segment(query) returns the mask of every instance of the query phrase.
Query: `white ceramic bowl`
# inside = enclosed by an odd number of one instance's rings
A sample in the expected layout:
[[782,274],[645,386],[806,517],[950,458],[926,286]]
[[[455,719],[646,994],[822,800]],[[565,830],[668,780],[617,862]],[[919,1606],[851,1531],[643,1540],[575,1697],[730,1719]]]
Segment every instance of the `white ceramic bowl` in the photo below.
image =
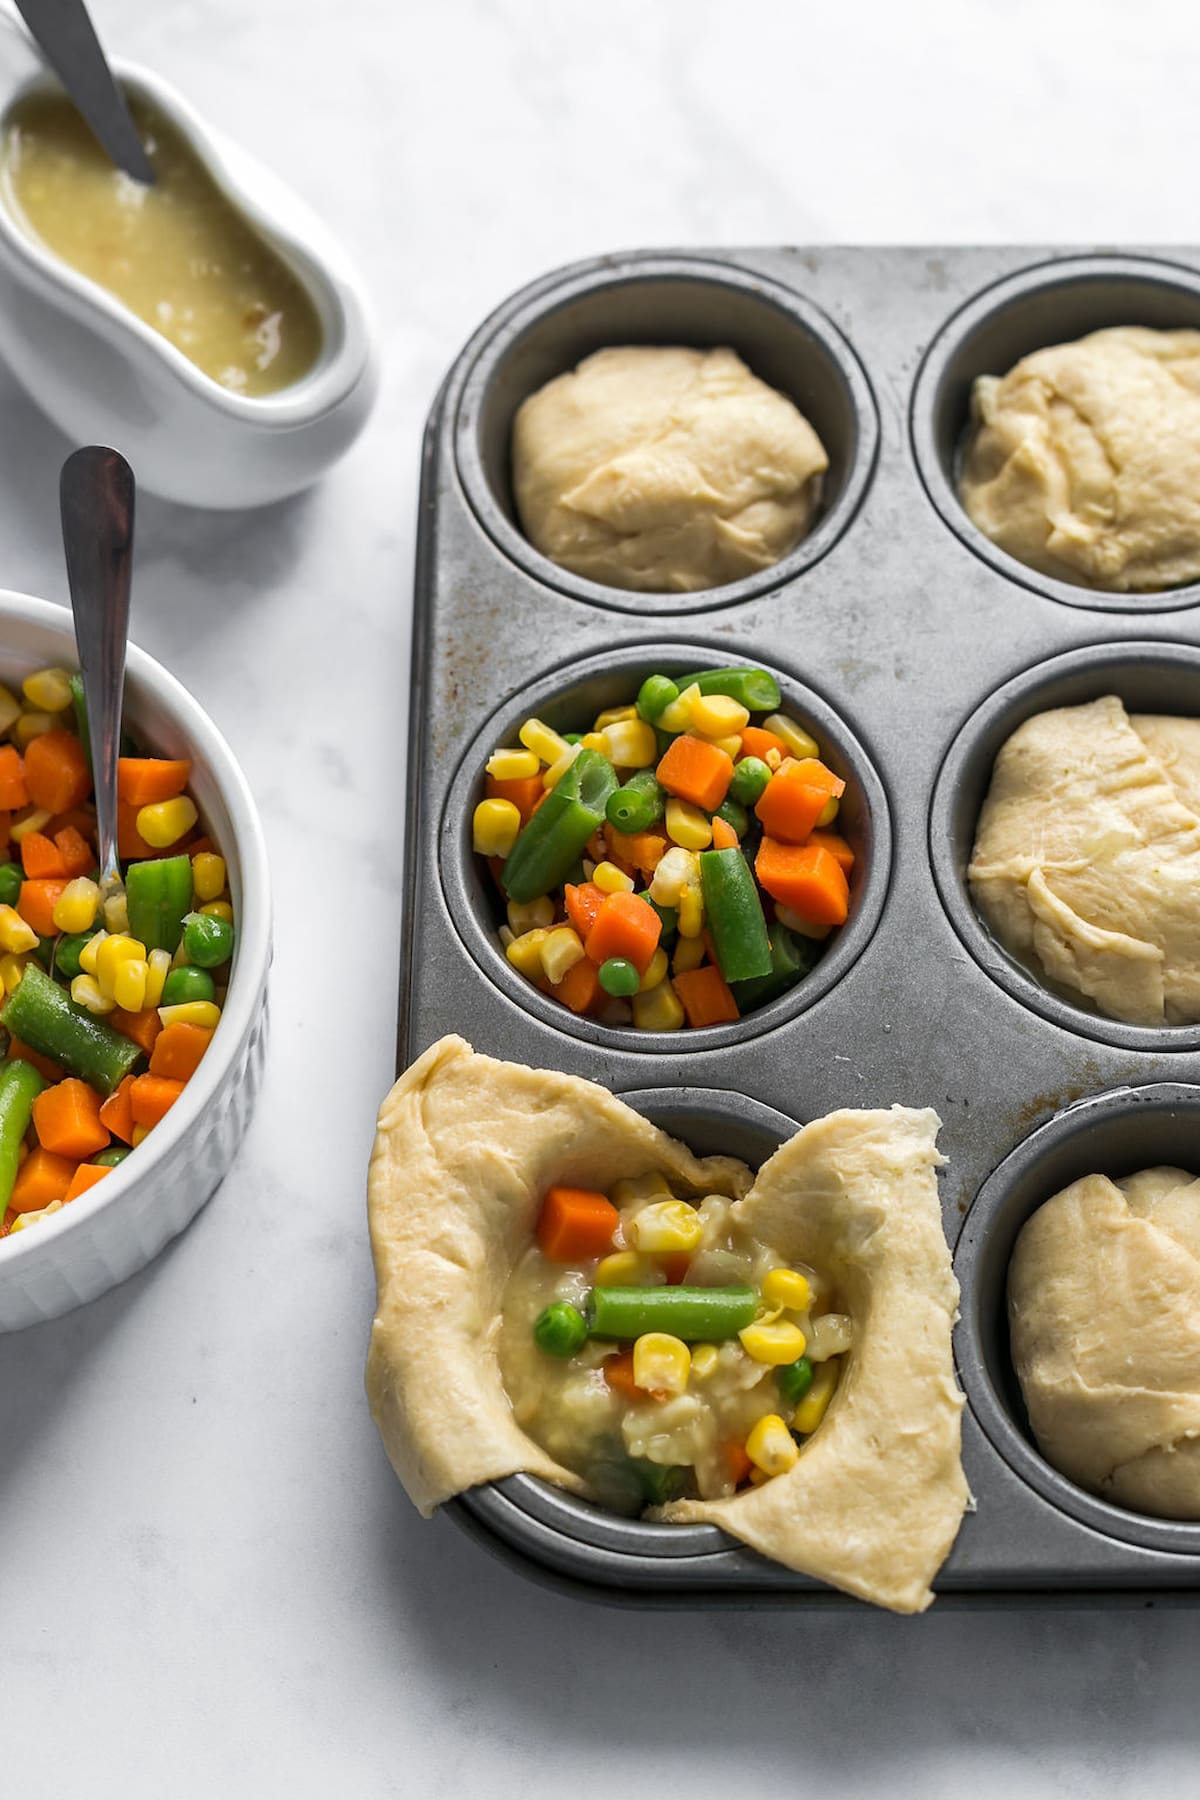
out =
[[[177,502],[211,508],[247,508],[280,499],[313,483],[351,445],[367,419],[378,389],[378,355],[365,291],[342,251],[311,211],[262,165],[206,126],[170,84],[137,64],[114,63],[128,91],[153,103],[177,125],[228,198],[301,280],[316,304],[323,335],[322,353],[310,374],[273,395],[251,398],[224,389],[99,285],[80,274],[25,233],[0,196],[0,352],[30,396],[74,443],[111,443],[136,467],[140,486]],[[5,114],[19,96],[54,84],[40,71],[13,84],[4,101]]]
[[[264,1061],[271,940],[269,873],[261,826],[247,783],[223,738],[190,693],[151,657],[130,645],[124,707],[130,730],[149,750],[192,759],[191,790],[227,863],[237,930],[233,969],[222,1019],[205,1057],[166,1117],[127,1160],[62,1212],[0,1242],[0,1330],[14,1330],[58,1315],[94,1298],[144,1267],[192,1218],[217,1187],[231,1163],[257,1096]],[[78,666],[71,617],[65,608],[0,589],[0,681],[8,684],[43,666]]]

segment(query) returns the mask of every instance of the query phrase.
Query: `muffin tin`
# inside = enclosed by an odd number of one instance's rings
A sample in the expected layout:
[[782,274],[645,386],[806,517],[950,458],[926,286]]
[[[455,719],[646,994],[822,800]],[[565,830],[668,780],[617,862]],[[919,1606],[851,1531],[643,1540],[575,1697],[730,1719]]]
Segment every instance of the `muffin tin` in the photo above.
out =
[[[1024,570],[978,534],[957,503],[952,481],[974,375],[1004,369],[1029,349],[1111,323],[1200,326],[1200,257],[1007,250],[760,250],[611,257],[548,275],[500,306],[468,344],[441,388],[425,437],[415,595],[404,934],[398,1052],[401,1067],[444,1032],[462,1032],[479,1051],[594,1078],[701,1150],[720,1147],[756,1163],[798,1122],[842,1106],[933,1105],[943,1118],[942,1210],[964,1295],[956,1349],[965,1393],[964,1463],[976,1502],[935,1585],[943,1604],[1088,1595],[1178,1598],[1200,1591],[1200,1528],[1144,1519],[1084,1494],[1046,1465],[1031,1441],[1008,1362],[1003,1300],[1008,1251],[1025,1216],[1086,1166],[1115,1173],[1165,1160],[1200,1169],[1200,1031],[1123,1027],[1041,987],[985,934],[970,906],[963,877],[976,814],[998,743],[1030,712],[1116,690],[1138,709],[1200,713],[1200,587],[1140,598],[1096,594]],[[801,987],[734,1026],[658,1035],[590,1026],[547,1001],[507,967],[468,839],[485,754],[535,708],[553,722],[607,703],[648,668],[707,667],[720,660],[768,666],[857,795],[844,820],[861,853],[851,918]],[[546,562],[519,533],[508,488],[507,429],[522,397],[599,346],[632,342],[732,345],[758,374],[793,397],[825,439],[831,463],[813,533],[775,570],[699,595],[634,595],[580,580]],[[820,1584],[764,1560],[714,1529],[619,1520],[520,1475],[465,1494],[449,1508],[463,1527],[530,1573],[614,1600],[852,1605]]]

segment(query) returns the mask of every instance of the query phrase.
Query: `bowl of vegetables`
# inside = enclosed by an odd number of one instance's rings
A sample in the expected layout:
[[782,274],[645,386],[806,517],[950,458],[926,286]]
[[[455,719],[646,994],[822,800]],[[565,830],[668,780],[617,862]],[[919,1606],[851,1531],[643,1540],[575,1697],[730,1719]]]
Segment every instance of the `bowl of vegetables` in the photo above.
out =
[[125,891],[107,898],[99,888],[88,730],[69,613],[41,600],[0,590],[0,1300],[0,1329],[10,1330],[60,1315],[142,1269],[192,1218],[228,1170],[257,1096],[265,1048],[266,987],[271,951],[269,880],[262,831],[247,784],[222,736],[186,689],[146,654],[129,646],[119,784],[119,848]]

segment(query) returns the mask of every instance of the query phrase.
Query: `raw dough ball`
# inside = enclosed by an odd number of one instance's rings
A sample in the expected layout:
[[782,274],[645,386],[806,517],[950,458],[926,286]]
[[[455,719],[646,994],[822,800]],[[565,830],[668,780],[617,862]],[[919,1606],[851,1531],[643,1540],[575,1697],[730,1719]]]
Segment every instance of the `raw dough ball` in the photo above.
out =
[[980,818],[968,875],[973,901],[994,936],[1015,956],[1039,968],[1053,982],[1082,996],[1111,1018],[1149,1027],[1200,1021],[1200,719],[1128,715],[1118,697],[1108,696],[1081,706],[1046,711],[1024,722],[1001,748]]
[[814,430],[791,401],[765,384],[729,349],[625,347],[599,351],[528,398],[519,409],[513,427],[513,486],[523,530],[538,550],[565,569],[608,586],[651,592],[689,592],[721,586],[772,566],[792,550],[809,528],[828,457]]
[[1084,1177],[1047,1202],[1024,1225],[1010,1264],[1008,1293],[1012,1352],[1034,1435],[1046,1459],[1077,1484],[1131,1510],[1174,1519],[1200,1519],[1200,1180],[1178,1169],[1159,1166],[1115,1183],[1102,1175]]
[[982,376],[973,385],[972,408],[977,427],[964,460],[960,489],[962,503],[974,523],[1002,549],[1034,569],[1066,581],[1119,592],[1152,592],[1200,580],[1200,331],[1115,327],[1024,356],[1004,377]]

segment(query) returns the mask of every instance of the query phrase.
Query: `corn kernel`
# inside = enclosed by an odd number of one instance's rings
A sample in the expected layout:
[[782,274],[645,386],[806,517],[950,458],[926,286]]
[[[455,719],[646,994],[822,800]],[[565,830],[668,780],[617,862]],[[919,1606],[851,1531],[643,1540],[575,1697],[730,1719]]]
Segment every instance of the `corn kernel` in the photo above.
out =
[[530,717],[521,725],[518,734],[521,744],[535,755],[542,764],[553,765],[571,746],[556,732],[539,719]]
[[657,723],[661,730],[674,734],[686,731],[690,725],[693,707],[696,701],[702,697],[698,684],[693,683],[679,693],[676,700],[670,702],[660,715]]
[[780,1367],[795,1361],[805,1353],[806,1339],[799,1327],[787,1320],[777,1318],[760,1320],[740,1331],[738,1335],[744,1351],[753,1361],[773,1367]]
[[815,1431],[821,1422],[832,1398],[838,1382],[839,1365],[836,1359],[830,1359],[817,1366],[812,1383],[807,1393],[797,1407],[792,1422],[795,1430],[806,1436]]
[[653,726],[639,718],[616,722],[606,727],[602,734],[606,747],[604,752],[616,768],[642,769],[658,762],[657,740]]
[[819,758],[820,750],[817,741],[786,714],[776,713],[763,719],[763,727],[781,739],[790,755],[799,759]]
[[697,968],[702,964],[707,953],[703,937],[699,933],[693,936],[678,935],[672,962],[672,970],[675,974],[688,972]]
[[581,742],[581,748],[591,750],[601,755],[608,756],[608,744],[605,733],[594,731],[583,735]]
[[554,788],[572,765],[583,747],[582,742],[567,745],[560,757],[547,768],[543,776],[543,786],[548,792]]
[[114,999],[104,994],[95,979],[89,975],[82,973],[72,980],[70,991],[72,999],[79,1005],[95,1015],[102,1015],[111,1012],[116,1004]]
[[652,1263],[631,1249],[610,1253],[597,1264],[592,1283],[597,1286],[646,1286],[654,1284],[657,1273]]
[[704,741],[725,752],[735,763],[744,754],[740,735],[734,735],[717,738],[706,738]]
[[788,908],[778,904],[775,909],[777,920],[789,930],[815,941],[822,941],[830,935],[833,927],[826,924],[817,924]]
[[547,932],[545,927],[537,927],[518,933],[507,947],[505,952],[508,962],[529,979],[535,979],[543,976],[540,951]]
[[787,1268],[779,1267],[769,1271],[762,1283],[762,1298],[769,1308],[785,1308],[792,1311],[804,1312],[809,1309],[812,1299],[811,1285],[803,1274]]
[[196,899],[202,903],[218,900],[224,892],[227,874],[224,858],[215,852],[200,852],[192,857],[193,888]]
[[661,906],[675,908],[685,887],[700,885],[699,862],[696,853],[674,846],[665,852],[654,870],[649,889],[651,899]]
[[698,1379],[705,1380],[716,1371],[719,1363],[719,1352],[715,1345],[707,1343],[692,1346],[692,1374]]
[[6,954],[0,958],[0,978],[5,994],[11,994],[19,984],[28,961],[28,955]]
[[7,733],[21,714],[21,704],[7,687],[0,686],[0,735]]
[[773,772],[777,772],[782,765],[785,759],[784,753],[774,746],[767,749],[763,760]]
[[840,802],[837,796],[831,796],[818,816],[816,822],[817,828],[825,828],[832,824],[838,816],[840,809]]
[[668,959],[665,951],[660,947],[655,950],[644,974],[639,979],[639,993],[647,993],[654,989],[666,978],[668,971]]
[[473,852],[488,857],[506,858],[511,850],[521,828],[521,817],[519,809],[512,801],[500,798],[482,800],[474,809],[472,825]]
[[683,1008],[669,979],[665,979],[646,994],[640,992],[632,997],[631,1006],[634,1028],[645,1031],[673,1031],[682,1027],[685,1017]]
[[80,949],[79,958],[81,970],[93,976],[97,973],[99,951],[109,935],[106,930],[101,929]]
[[18,1231],[27,1229],[41,1221],[63,1210],[63,1202],[59,1200],[53,1200],[44,1209],[18,1214],[11,1228],[14,1233]]
[[42,711],[23,711],[15,723],[12,733],[13,740],[22,751],[37,737],[58,729],[61,721],[53,714]]
[[684,1201],[672,1199],[653,1202],[643,1207],[625,1226],[625,1234],[635,1249],[648,1254],[660,1254],[696,1250],[703,1234],[703,1222],[697,1210]]
[[596,865],[591,877],[592,882],[606,894],[634,891],[635,882],[611,861],[605,860]]
[[638,1176],[619,1179],[610,1190],[610,1197],[613,1204],[621,1208],[637,1203],[660,1199],[669,1199],[674,1197],[667,1179],[658,1171],[650,1171]]
[[127,1012],[136,1013],[145,1008],[145,996],[148,973],[148,964],[145,960],[131,959],[121,963],[117,969],[113,986],[113,996],[118,1007]]
[[507,906],[507,922],[517,938],[535,928],[547,928],[552,925],[554,918],[554,904],[547,895],[528,902],[522,903],[510,901]]
[[701,694],[693,704],[691,710],[690,729],[706,738],[715,739],[740,734],[750,722],[749,710],[730,696],[719,694]]
[[221,1010],[214,1001],[197,1000],[158,1008],[159,1018],[164,1028],[173,1025],[189,1025],[209,1030],[215,1029],[221,1019]]
[[712,839],[712,827],[710,818],[699,808],[672,795],[666,802],[665,815],[665,825],[668,836],[676,845],[696,853],[708,847]]
[[216,917],[227,923],[233,924],[233,910],[230,902],[223,900],[205,902],[198,910],[205,916]]
[[151,951],[147,960],[147,972],[143,1004],[144,1008],[156,1008],[160,1005],[166,978],[171,968],[171,954],[162,948]]
[[698,887],[688,887],[682,894],[678,903],[677,917],[678,933],[685,938],[698,938],[703,928],[704,915],[702,893]]
[[597,732],[602,732],[612,725],[640,718],[635,705],[626,705],[607,709],[599,714],[594,721],[593,730]]
[[187,834],[197,822],[198,810],[190,797],[183,795],[169,800],[144,806],[138,811],[136,822],[138,832],[153,848],[164,849],[175,844]]
[[746,1453],[754,1467],[770,1478],[784,1473],[795,1465],[799,1457],[799,1450],[782,1418],[776,1414],[767,1414],[754,1425],[746,1439]]
[[806,1354],[810,1362],[817,1364],[848,1352],[853,1346],[853,1321],[847,1314],[828,1313],[818,1317],[812,1321]]
[[145,961],[147,957],[146,946],[128,934],[110,934],[105,936],[98,949],[95,962],[95,978],[101,992],[111,1000],[114,996],[118,969],[126,961]]
[[0,907],[0,951],[19,955],[35,948],[38,942],[38,935],[12,906],[3,903]]
[[138,1123],[133,1126],[131,1137],[131,1146],[135,1148],[141,1144],[149,1134],[152,1127]]
[[33,710],[48,713],[60,713],[72,705],[72,694],[69,673],[61,668],[51,667],[32,673],[23,682],[21,691]]
[[182,938],[171,960],[171,968],[175,969],[191,965],[185,943]]
[[541,765],[537,756],[526,748],[502,748],[495,750],[486,763],[486,772],[499,780],[511,780],[526,779],[539,773]]
[[129,929],[127,896],[123,890],[108,895],[104,900],[103,905],[104,922],[106,931],[115,934],[127,934]]
[[93,926],[101,903],[101,891],[97,883],[85,877],[78,877],[69,881],[54,906],[52,916],[54,925],[59,931],[74,934],[86,932]]
[[26,835],[32,832],[40,832],[53,816],[46,810],[32,807],[21,817],[13,821],[10,828],[10,837],[13,842],[20,843]]
[[539,955],[543,971],[552,984],[557,985],[569,970],[583,959],[585,953],[583,944],[577,931],[568,924],[554,928],[546,932],[539,947]]
[[648,1332],[636,1339],[633,1348],[633,1379],[636,1386],[645,1390],[679,1394],[686,1390],[691,1366],[691,1354],[686,1343],[671,1334],[660,1332]]

